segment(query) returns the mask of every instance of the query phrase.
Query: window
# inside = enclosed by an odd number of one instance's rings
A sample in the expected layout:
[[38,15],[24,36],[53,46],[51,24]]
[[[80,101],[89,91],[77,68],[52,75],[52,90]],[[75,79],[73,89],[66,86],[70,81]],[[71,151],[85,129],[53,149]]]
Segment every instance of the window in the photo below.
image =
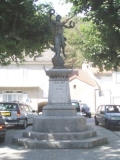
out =
[[76,89],[76,85],[73,85],[73,88]]
[[97,112],[100,112],[102,106],[99,106],[97,110]]
[[102,112],[105,112],[105,106],[102,106],[101,109]]
[[28,105],[29,110],[32,112],[34,110]]
[[12,101],[12,95],[9,94],[7,98],[8,98],[8,102],[11,101]]
[[120,106],[118,105],[109,105],[111,106],[106,106],[107,113],[108,112],[119,112],[120,108]]
[[80,107],[78,102],[72,102],[72,105],[76,107],[77,112],[81,111],[80,110]]
[[25,104],[25,109],[28,113],[30,111],[28,106],[26,105]]
[[22,111],[26,110],[25,109],[23,104],[19,104],[19,106],[21,110]]
[[18,102],[22,101],[22,96],[23,98],[22,90],[21,92],[19,91],[20,92],[16,91],[5,91],[3,94],[3,101],[7,102],[14,101],[20,101]]
[[18,106],[16,105],[18,104],[10,103],[1,103],[0,106],[0,110],[3,110],[7,111],[5,110],[10,111],[17,111]]

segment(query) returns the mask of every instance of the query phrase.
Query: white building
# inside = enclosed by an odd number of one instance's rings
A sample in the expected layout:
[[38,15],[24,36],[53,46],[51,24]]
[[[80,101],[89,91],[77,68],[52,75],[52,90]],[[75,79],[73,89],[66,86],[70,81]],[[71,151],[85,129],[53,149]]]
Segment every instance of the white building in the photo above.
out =
[[[102,92],[102,94],[101,98],[98,99],[98,103],[114,104],[120,104],[120,90],[119,92],[120,88],[120,71],[114,72],[116,71],[110,71],[112,72],[103,73],[99,75],[100,80],[100,84]],[[94,75],[97,77],[98,77],[98,75]]]
[[94,75],[96,81],[100,87],[100,92],[99,96],[96,97],[96,106],[100,105],[101,104],[120,104],[120,90],[119,92],[120,88],[120,70],[116,71],[105,71],[101,72],[96,68],[88,67],[88,71],[89,69]]
[[[92,74],[89,74],[89,70],[86,70],[81,69],[77,70],[74,70],[73,72],[73,76],[72,74],[69,80],[70,80],[70,85],[71,99],[77,99],[81,101],[81,103],[86,103],[90,107],[92,112],[95,112],[96,102],[96,96],[98,96],[99,91],[99,87],[94,78],[93,77],[94,75],[90,72]],[[97,88],[97,93],[96,91]]]
[[7,66],[0,66],[0,101],[21,101],[26,103],[30,103],[33,108],[37,110],[37,106],[38,102],[42,101],[42,100],[47,98],[48,94],[48,78],[45,73],[44,69],[43,69],[45,64],[46,69],[51,69],[52,67],[52,63],[50,60],[51,56],[53,56],[53,53],[50,53],[50,56],[49,53],[51,51],[43,53],[44,56],[39,57],[38,60],[28,59],[27,60],[23,65],[17,66],[13,62],[11,65]]

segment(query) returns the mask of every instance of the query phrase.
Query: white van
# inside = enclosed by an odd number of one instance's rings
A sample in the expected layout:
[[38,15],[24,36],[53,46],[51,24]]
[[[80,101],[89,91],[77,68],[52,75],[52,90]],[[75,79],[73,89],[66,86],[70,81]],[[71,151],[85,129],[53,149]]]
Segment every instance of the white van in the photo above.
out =
[[38,114],[28,105],[23,103],[13,102],[0,102],[0,111],[5,121],[6,126],[9,125],[19,125],[24,129],[26,128],[28,124],[32,124],[33,122],[33,118],[34,116],[38,116]]

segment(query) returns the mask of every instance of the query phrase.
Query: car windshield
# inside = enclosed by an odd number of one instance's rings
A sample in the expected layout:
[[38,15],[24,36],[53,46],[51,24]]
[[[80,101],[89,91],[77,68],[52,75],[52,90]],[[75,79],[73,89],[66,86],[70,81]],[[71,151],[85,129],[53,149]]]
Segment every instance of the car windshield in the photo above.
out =
[[120,106],[118,105],[107,105],[105,108],[106,112],[111,113],[112,112],[116,113],[120,112]]
[[0,103],[0,111],[17,111],[17,104],[9,103]]

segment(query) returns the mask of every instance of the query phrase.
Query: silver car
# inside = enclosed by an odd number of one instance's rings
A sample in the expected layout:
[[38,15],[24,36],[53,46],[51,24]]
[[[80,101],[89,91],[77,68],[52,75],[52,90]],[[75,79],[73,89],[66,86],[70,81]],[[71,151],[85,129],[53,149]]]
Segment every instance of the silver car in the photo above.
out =
[[6,131],[6,127],[5,122],[2,115],[1,114],[0,112],[0,141],[2,144],[5,140]]
[[105,105],[100,105],[97,109],[96,113],[95,114],[95,125],[99,125],[99,123],[100,123],[104,124],[107,129],[110,129],[111,126],[115,126],[113,127],[117,126],[120,127],[120,105],[115,105],[107,104]]
[[24,103],[12,102],[0,102],[0,111],[3,117],[3,118],[5,121],[6,126],[9,125],[19,125],[24,129],[26,128],[28,124],[32,124],[33,122],[33,117],[38,115],[30,106]]

